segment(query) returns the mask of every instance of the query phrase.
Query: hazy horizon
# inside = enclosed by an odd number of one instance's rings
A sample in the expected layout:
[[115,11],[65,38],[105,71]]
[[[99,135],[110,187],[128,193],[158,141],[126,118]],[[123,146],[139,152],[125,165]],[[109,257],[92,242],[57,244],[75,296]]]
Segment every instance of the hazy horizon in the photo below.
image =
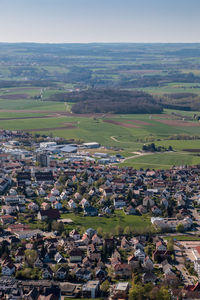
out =
[[199,35],[200,21],[199,14],[200,4],[199,0],[169,0],[165,2],[160,0],[74,0],[2,0],[0,3],[0,42],[15,43],[21,43],[25,42],[34,43],[54,43],[58,44],[62,43],[199,43],[200,39]]

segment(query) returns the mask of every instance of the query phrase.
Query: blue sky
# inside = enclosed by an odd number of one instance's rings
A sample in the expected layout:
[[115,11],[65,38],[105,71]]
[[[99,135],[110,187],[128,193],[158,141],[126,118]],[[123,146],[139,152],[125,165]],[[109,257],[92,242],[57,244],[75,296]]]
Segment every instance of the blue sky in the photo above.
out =
[[0,0],[0,42],[33,42],[68,43],[111,42],[200,42],[200,36],[199,32],[200,26],[200,0]]

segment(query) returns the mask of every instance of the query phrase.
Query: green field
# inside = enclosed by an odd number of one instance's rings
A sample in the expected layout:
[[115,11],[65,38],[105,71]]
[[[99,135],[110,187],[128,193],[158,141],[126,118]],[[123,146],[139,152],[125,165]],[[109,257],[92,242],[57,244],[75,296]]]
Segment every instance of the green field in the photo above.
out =
[[[183,235],[176,235],[178,236],[173,236],[173,239],[179,241],[200,241],[200,237],[199,236]],[[168,240],[172,238],[171,236],[167,236],[169,237],[164,237],[164,239]]]
[[115,228],[117,226],[124,228],[128,226],[134,231],[145,230],[150,229],[151,227],[150,218],[146,216],[139,216],[125,215],[123,211],[117,211],[116,213],[115,211],[115,216],[110,218],[102,217],[85,217],[71,213],[63,214],[62,213],[61,218],[71,219],[74,223],[73,225],[67,225],[68,230],[69,229],[73,229],[73,228],[78,226],[80,227],[84,227],[85,229],[90,228],[97,229],[101,227],[103,230],[103,232],[111,233]]
[[170,152],[168,153],[160,153],[144,156],[139,157],[130,159],[125,162],[120,164],[120,166],[128,166],[132,165],[135,169],[142,168],[147,168],[164,169],[168,169],[175,165],[179,165],[177,166],[184,165],[193,165],[200,164],[200,156],[196,156],[191,154],[181,152],[175,153],[177,152]]
[[[183,165],[200,164],[200,158],[199,153],[182,152],[183,149],[200,149],[200,130],[200,126],[188,127],[190,126],[174,126],[162,123],[162,117],[158,115],[127,115],[97,116],[85,117],[87,116],[67,116],[59,115],[59,113],[71,109],[63,103],[55,102],[47,102],[31,100],[9,101],[0,100],[0,118],[13,118],[13,120],[0,120],[0,128],[15,130],[28,130],[32,129],[41,134],[51,134],[68,139],[73,139],[88,142],[95,141],[106,147],[114,147],[120,150],[121,154],[125,157],[132,157],[121,164],[121,166],[132,166],[136,168],[145,168],[166,169],[176,165]],[[139,157],[134,152],[140,151],[143,145],[153,142],[158,146],[163,146],[166,148],[172,146],[175,152],[158,153]],[[199,139],[191,140],[170,140],[170,136],[177,135],[198,136]],[[176,111],[182,116],[191,117],[195,112],[184,112]],[[174,111],[166,110],[163,112],[169,115],[166,119],[175,118],[170,114]],[[120,125],[113,124],[105,122],[108,120],[116,121],[123,123]],[[67,124],[72,124],[74,128],[67,128]],[[131,125],[135,125],[137,127],[127,128]],[[32,118],[37,116],[41,117],[36,119]],[[25,117],[27,119],[19,119]],[[50,116],[49,118],[44,116]],[[181,119],[179,116],[177,119]]]
[[17,113],[17,110],[36,110],[41,111],[39,110],[50,111],[65,111],[65,104],[60,102],[53,102],[47,101],[29,100],[0,100],[0,110],[16,110]]

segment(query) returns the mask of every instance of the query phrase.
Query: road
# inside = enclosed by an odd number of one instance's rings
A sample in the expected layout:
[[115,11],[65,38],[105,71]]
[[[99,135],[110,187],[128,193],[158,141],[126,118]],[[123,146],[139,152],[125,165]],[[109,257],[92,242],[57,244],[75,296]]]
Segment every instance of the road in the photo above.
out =
[[183,254],[184,254],[184,250],[183,250],[176,245],[174,245],[175,260],[176,260],[178,264],[176,266],[177,270],[178,270],[181,272],[182,276],[182,282],[186,285],[193,285],[195,280],[197,280],[198,279],[194,276],[192,276],[190,275],[185,267],[184,263],[184,259]]

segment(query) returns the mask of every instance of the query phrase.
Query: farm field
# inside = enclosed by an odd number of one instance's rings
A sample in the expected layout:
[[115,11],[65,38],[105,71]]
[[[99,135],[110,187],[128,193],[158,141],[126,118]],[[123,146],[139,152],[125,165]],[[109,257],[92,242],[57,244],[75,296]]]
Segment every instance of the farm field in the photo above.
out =
[[91,227],[95,229],[102,228],[104,232],[108,232],[106,233],[112,232],[113,229],[117,226],[124,228],[128,226],[134,231],[147,230],[147,228],[151,228],[150,218],[146,216],[147,217],[143,216],[125,215],[123,211],[117,211],[114,217],[110,218],[102,217],[83,217],[79,215],[76,215],[72,213],[62,214],[61,217],[63,219],[71,219],[74,223],[71,225],[66,225],[69,230],[74,228],[75,227],[82,227],[86,228],[86,229]]
[[[132,157],[121,164],[123,166],[132,166],[136,168],[153,168],[157,169],[162,168],[164,169],[172,167],[173,165],[200,164],[200,157],[198,154],[198,150],[194,153],[182,151],[188,149],[200,149],[200,139],[190,140],[178,140],[174,135],[183,135],[200,137],[200,123],[196,121],[189,121],[183,117],[191,117],[195,112],[184,112],[176,111],[176,117],[171,110],[165,110],[163,114],[159,115],[144,115],[140,114],[136,115],[100,115],[96,114],[86,115],[79,115],[71,114],[65,110],[66,107],[64,103],[27,100],[16,101],[12,100],[6,101],[0,100],[0,128],[6,129],[30,131],[30,132],[44,134],[53,134],[53,136],[59,136],[68,139],[73,139],[88,142],[94,141],[98,142],[103,146],[120,149],[121,154],[126,157]],[[143,145],[153,142],[158,146],[162,146],[167,148],[171,145],[176,152],[168,153],[157,153],[150,155],[133,157],[136,152],[141,150]]]

